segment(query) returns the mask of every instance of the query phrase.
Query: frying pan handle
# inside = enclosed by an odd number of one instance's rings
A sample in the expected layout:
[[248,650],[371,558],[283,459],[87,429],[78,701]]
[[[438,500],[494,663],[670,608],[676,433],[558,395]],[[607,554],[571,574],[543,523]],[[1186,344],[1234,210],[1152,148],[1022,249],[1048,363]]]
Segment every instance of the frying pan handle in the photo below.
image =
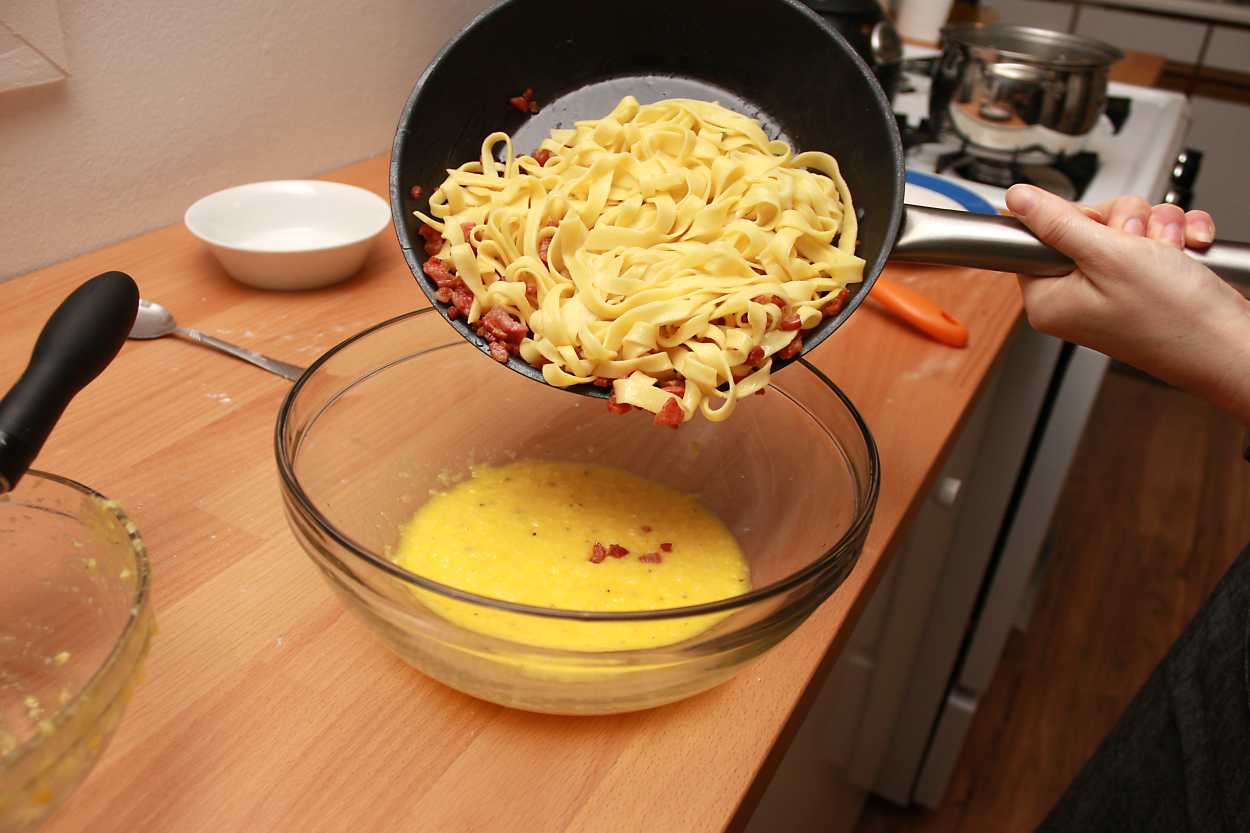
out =
[[9,392],[0,401],[0,494],[14,488],[41,448],[71,399],[110,363],[124,343],[137,314],[139,294],[136,284],[127,274],[113,271],[97,275],[73,291],[53,313],[37,339],[28,366]]
[[[970,214],[962,211],[909,205],[905,207],[903,225],[891,256],[894,261],[969,267],[1044,276],[1065,275],[1075,267],[1071,260],[1038,240],[1023,224],[1011,217]],[[1217,241],[1205,251],[1189,250],[1185,253],[1229,281],[1250,284],[1250,244],[1222,241]]]

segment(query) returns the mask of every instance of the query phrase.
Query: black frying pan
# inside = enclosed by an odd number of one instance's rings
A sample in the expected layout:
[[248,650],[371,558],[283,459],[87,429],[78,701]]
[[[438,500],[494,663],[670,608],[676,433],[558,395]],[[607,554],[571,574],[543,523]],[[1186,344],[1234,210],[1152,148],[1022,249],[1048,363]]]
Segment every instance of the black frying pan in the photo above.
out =
[[[866,261],[863,279],[840,314],[804,333],[804,353],[825,340],[862,302],[888,259],[1044,274],[1065,274],[1073,264],[1041,243],[1014,220],[904,205],[904,154],[894,115],[868,67],[823,19],[795,0],[638,0],[599,4],[585,0],[508,0],[480,15],[441,51],[418,81],[401,115],[391,160],[390,195],[400,245],[419,286],[446,318],[446,307],[433,301],[434,285],[423,276],[424,251],[409,189],[420,184],[427,197],[451,169],[478,157],[483,137],[499,129],[512,134],[517,153],[532,153],[552,128],[603,116],[627,93],[644,103],[675,96],[711,100],[760,120],[769,134],[788,142],[796,151],[823,150],[837,158],[860,216],[860,254]],[[1250,278],[1250,245],[1217,243],[1202,259],[1223,275]],[[508,104],[527,87],[533,89],[542,109],[535,115],[522,114]],[[462,320],[449,319],[450,325],[485,352],[487,346]],[[514,357],[508,367],[542,382],[542,373]],[[584,384],[569,390],[604,397],[606,389]],[[774,358],[774,370],[787,364]]]

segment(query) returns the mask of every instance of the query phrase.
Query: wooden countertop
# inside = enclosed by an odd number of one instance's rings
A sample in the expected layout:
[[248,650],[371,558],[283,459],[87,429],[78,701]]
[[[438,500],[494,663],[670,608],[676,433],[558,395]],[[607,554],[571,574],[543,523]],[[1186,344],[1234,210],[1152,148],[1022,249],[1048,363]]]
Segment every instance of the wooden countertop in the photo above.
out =
[[[971,329],[971,345],[960,351],[931,342],[867,307],[812,356],[860,407],[880,446],[884,478],[876,518],[859,564],[841,589],[781,646],[727,684],[681,703],[641,713],[603,718],[564,718],[523,713],[480,702],[434,683],[396,658],[340,605],[288,531],[281,508],[272,447],[273,421],[289,383],[246,364],[175,339],[130,343],[111,367],[73,402],[36,465],[94,486],[122,503],[137,523],[152,556],[158,633],[142,683],[115,739],[95,771],[44,831],[377,831],[719,831],[744,824],[806,709],[805,696],[827,672],[886,565],[887,555],[1022,310],[1015,282],[1005,275],[907,266],[889,271],[941,303]],[[12,384],[48,314],[73,287],[91,275],[113,268],[133,274],[146,297],[165,304],[185,323],[285,360],[306,364],[343,337],[424,303],[389,233],[376,247],[364,272],[337,288],[293,294],[259,292],[232,282],[184,228],[176,225],[0,285],[0,384]],[[378,157],[328,177],[385,193],[386,159]]]

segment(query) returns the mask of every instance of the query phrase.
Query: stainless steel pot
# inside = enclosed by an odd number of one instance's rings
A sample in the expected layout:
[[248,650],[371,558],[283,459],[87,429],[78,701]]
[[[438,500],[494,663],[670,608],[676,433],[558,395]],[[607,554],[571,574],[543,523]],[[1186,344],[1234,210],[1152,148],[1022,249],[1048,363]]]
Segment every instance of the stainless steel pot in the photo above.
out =
[[1039,151],[1052,156],[1078,152],[1104,112],[1110,65],[1124,56],[1117,48],[1093,39],[1031,27],[1002,25],[946,27],[943,31],[944,50],[935,71],[930,97],[930,120],[936,125],[952,128],[966,141],[978,147],[1003,152]]

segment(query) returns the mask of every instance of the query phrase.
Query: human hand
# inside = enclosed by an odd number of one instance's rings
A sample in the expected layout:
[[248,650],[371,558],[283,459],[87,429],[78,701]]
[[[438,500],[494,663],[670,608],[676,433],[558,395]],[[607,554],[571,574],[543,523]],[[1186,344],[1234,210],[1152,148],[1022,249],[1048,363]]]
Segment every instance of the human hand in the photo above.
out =
[[1210,400],[1250,425],[1250,302],[1205,267],[1183,253],[1186,244],[1199,249],[1214,240],[1214,224],[1206,212],[1185,212],[1173,205],[1150,206],[1138,198],[1120,197],[1093,209],[1084,209],[1032,186],[1015,185],[1007,193],[1007,206],[1044,242],[1075,260],[1078,269],[1058,278],[1019,276],[1029,323],[1038,330],[1099,350]]

